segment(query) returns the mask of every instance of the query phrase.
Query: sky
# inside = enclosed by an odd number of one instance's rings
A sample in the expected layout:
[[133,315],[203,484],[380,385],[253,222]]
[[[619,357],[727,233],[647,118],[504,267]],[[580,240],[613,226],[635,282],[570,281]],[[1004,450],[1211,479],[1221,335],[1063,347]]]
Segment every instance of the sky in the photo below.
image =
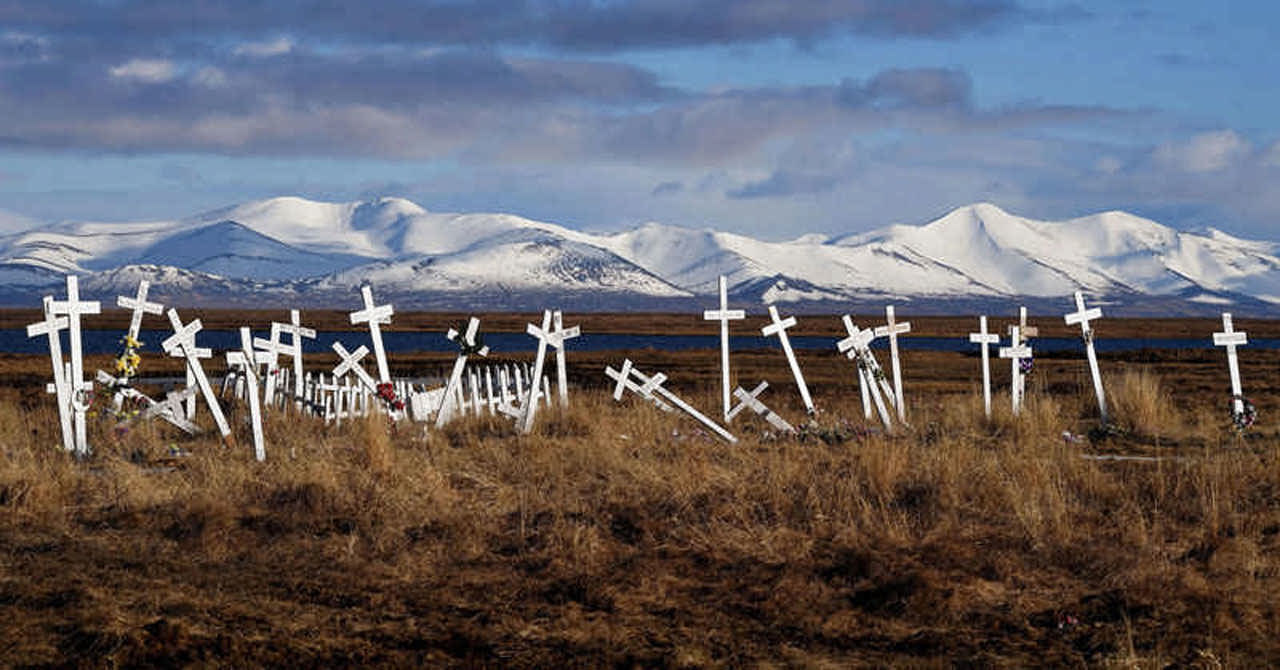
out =
[[990,202],[1019,215],[1056,220],[1112,209],[1124,209],[1188,231],[1212,227],[1246,237],[1280,240],[1280,85],[1280,3],[1196,0],[1069,2],[1041,0],[380,0],[200,0],[0,0],[0,209],[28,220],[133,220],[183,217],[247,200],[284,195],[332,201],[405,196],[430,210],[507,212],[591,231],[619,230],[649,221],[783,239],[809,233],[844,234],[896,223],[922,223],[968,203]]

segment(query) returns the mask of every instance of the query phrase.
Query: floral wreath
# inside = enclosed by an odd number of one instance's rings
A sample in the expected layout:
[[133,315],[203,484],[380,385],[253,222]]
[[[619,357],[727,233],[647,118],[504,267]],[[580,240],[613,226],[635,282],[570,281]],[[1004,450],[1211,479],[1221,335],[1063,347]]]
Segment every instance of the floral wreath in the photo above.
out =
[[[1258,413],[1255,405],[1249,400],[1241,395],[1233,395],[1231,401],[1232,420],[1235,428],[1238,432],[1243,432],[1253,426],[1256,422]],[[1235,408],[1237,399],[1241,405],[1241,409],[1238,413]]]
[[403,411],[405,407],[405,403],[398,398],[394,390],[394,385],[390,382],[378,383],[376,388],[378,397],[391,409],[398,411]]

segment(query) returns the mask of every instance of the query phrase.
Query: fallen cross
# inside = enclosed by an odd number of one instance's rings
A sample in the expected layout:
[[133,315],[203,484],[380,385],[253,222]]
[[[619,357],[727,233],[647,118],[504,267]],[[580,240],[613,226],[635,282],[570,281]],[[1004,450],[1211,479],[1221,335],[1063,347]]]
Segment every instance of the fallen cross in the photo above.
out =
[[731,421],[739,413],[744,409],[749,409],[761,416],[771,425],[778,430],[788,433],[795,433],[795,428],[783,419],[757,398],[761,393],[768,388],[768,381],[761,381],[754,390],[747,392],[740,386],[735,389],[733,395],[740,401],[728,412],[727,421]]
[[69,319],[65,316],[56,316],[51,309],[52,297],[47,295],[43,300],[44,320],[30,325],[26,327],[28,337],[47,336],[54,379],[53,384],[62,434],[64,449],[68,452],[75,452],[77,447],[71,412],[71,386],[68,379],[62,353],[60,331],[69,327]]
[[[621,371],[616,371],[611,367],[606,367],[606,375],[616,381],[614,396],[615,400],[621,400],[624,390],[630,389],[647,399],[652,394],[656,394],[666,401],[687,413],[728,442],[737,443],[737,438],[718,424],[708,418],[673,393],[662,386],[667,377],[661,373],[650,377],[633,368],[631,360],[626,358]],[[638,389],[626,383],[632,375],[640,382]]]
[[142,418],[148,419],[158,416],[172,424],[190,435],[195,435],[201,432],[200,428],[190,420],[189,416],[184,412],[183,403],[190,397],[198,393],[198,387],[188,386],[180,391],[168,391],[165,400],[157,402],[153,401],[151,405],[143,411]]

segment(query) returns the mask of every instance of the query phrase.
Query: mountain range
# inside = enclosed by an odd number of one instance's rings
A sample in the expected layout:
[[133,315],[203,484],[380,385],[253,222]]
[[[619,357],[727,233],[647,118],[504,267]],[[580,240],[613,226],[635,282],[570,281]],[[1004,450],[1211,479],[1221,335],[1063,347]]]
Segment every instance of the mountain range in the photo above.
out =
[[69,273],[80,274],[85,294],[110,299],[114,294],[132,295],[139,279],[149,279],[154,295],[179,306],[355,307],[360,284],[371,283],[379,300],[406,309],[530,311],[553,306],[575,311],[684,310],[712,306],[720,274],[728,278],[731,301],[743,306],[777,304],[801,311],[863,310],[892,302],[918,313],[974,313],[975,309],[1008,311],[1013,302],[1050,313],[1071,307],[1070,294],[1081,289],[1115,313],[1177,315],[1209,314],[1224,309],[1251,315],[1280,315],[1280,244],[1240,239],[1216,230],[1187,233],[1117,210],[1059,222],[1026,219],[985,203],[962,207],[924,225],[892,225],[870,232],[844,236],[805,235],[789,241],[769,242],[738,234],[650,223],[616,234],[594,234],[507,214],[436,213],[398,197],[340,204],[281,197],[241,204],[174,221],[24,223],[21,230],[0,235],[0,304],[33,307]]

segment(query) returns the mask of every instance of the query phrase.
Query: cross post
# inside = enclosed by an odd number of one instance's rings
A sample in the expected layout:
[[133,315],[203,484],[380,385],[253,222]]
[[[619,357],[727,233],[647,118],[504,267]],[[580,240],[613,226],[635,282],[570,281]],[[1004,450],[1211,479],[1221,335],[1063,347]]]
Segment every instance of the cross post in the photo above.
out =
[[770,305],[769,310],[771,324],[762,328],[762,334],[767,337],[777,335],[785,354],[802,399],[809,414],[813,415],[816,411],[806,383],[788,337],[786,330],[798,324],[794,316],[781,320],[776,306]]
[[1074,295],[1077,311],[1064,315],[1065,322],[1068,326],[1079,322],[1086,349],[1087,357],[1100,413],[1101,423],[1105,425],[1108,421],[1108,415],[1105,396],[1096,353],[1093,340],[1093,331],[1089,322],[1102,317],[1102,312],[1100,308],[1086,308],[1082,291],[1076,291]]
[[745,319],[745,310],[732,310],[728,309],[727,286],[727,278],[720,274],[718,282],[720,305],[719,310],[704,310],[704,321],[720,321],[720,338],[723,414],[725,421],[729,421],[729,413],[731,406],[729,347],[729,321]]

